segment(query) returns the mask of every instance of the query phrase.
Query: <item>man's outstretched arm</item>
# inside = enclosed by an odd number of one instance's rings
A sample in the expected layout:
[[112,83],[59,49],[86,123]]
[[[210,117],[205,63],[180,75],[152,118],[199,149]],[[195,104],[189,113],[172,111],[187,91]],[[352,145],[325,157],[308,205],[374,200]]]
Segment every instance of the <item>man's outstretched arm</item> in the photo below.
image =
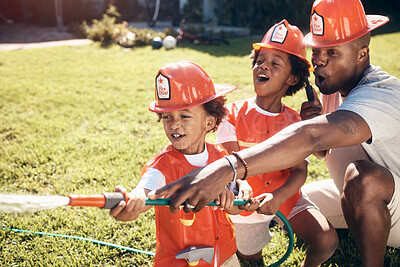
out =
[[[313,119],[292,124],[269,139],[257,145],[239,152],[240,156],[248,163],[248,177],[268,172],[289,168],[301,162],[308,156],[314,152],[324,150],[331,148],[349,146],[359,144],[368,140],[371,136],[370,130],[366,122],[357,114],[349,111],[337,111],[330,114],[317,117]],[[233,171],[227,160],[223,158],[203,168],[197,169],[189,173],[180,179],[157,190],[150,192],[148,196],[152,199],[174,194],[170,207],[171,212],[177,212],[180,205],[186,201],[191,205],[196,207],[192,211],[199,211],[209,202],[213,200],[233,178]],[[234,156],[230,154],[229,158],[237,171],[237,176],[239,180],[243,177],[245,170],[241,162]],[[183,208],[187,212],[191,211],[189,208]]]

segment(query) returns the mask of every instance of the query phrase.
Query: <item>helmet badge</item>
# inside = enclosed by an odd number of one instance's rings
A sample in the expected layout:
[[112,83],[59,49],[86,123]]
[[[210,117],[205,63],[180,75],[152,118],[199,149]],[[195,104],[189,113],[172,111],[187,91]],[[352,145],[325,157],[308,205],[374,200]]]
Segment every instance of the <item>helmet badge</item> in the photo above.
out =
[[157,95],[159,100],[170,100],[171,98],[171,88],[169,80],[169,78],[163,75],[162,72],[158,72],[160,73],[156,76],[156,81]]
[[288,34],[288,29],[286,25],[282,22],[283,23],[278,24],[273,31],[270,41],[273,42],[283,44]]
[[320,16],[314,9],[314,11],[311,17],[312,33],[315,35],[319,36],[323,36],[324,34],[324,20],[322,16]]

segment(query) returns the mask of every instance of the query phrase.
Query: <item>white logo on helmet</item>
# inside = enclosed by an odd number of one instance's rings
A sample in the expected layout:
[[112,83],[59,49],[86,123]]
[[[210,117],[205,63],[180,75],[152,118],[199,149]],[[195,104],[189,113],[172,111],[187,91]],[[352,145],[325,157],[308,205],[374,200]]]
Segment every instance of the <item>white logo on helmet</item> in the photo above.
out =
[[160,72],[159,73],[156,77],[156,86],[158,98],[160,100],[169,100],[171,97],[171,89],[170,85],[169,78],[165,76]]
[[280,23],[282,24],[279,24],[275,27],[271,36],[271,37],[270,41],[278,43],[283,44],[285,40],[288,33],[288,29],[284,23]]
[[384,22],[384,20],[380,18],[376,18],[378,19],[374,19],[370,20],[370,22],[372,25],[376,25],[380,23]]
[[324,21],[323,17],[316,13],[315,9],[311,17],[312,34],[313,33],[314,35],[323,36],[324,34]]

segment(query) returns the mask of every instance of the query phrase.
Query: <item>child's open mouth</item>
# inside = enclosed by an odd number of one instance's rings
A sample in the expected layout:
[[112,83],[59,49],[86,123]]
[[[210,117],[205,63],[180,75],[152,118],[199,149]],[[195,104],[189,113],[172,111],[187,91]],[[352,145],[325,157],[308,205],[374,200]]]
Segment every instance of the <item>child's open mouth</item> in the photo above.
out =
[[184,137],[186,135],[180,134],[173,134],[171,135],[173,139],[179,139]]
[[263,83],[268,81],[269,79],[270,78],[266,75],[264,74],[260,74],[258,75],[257,76],[257,82]]

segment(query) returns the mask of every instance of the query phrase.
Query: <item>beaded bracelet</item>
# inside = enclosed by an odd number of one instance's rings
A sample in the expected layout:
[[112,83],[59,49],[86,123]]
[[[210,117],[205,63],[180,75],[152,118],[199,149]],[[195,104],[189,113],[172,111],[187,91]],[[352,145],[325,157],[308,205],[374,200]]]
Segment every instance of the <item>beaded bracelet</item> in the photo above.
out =
[[227,157],[229,156],[224,156],[225,160],[226,158],[227,160],[229,163],[229,164],[231,167],[234,173],[234,175],[232,183],[234,183],[236,180],[237,176],[237,172],[233,164],[229,158]]
[[235,156],[243,165],[245,169],[244,175],[242,179],[242,180],[246,180],[248,171],[248,166],[246,162],[237,152],[233,151],[230,153]]

